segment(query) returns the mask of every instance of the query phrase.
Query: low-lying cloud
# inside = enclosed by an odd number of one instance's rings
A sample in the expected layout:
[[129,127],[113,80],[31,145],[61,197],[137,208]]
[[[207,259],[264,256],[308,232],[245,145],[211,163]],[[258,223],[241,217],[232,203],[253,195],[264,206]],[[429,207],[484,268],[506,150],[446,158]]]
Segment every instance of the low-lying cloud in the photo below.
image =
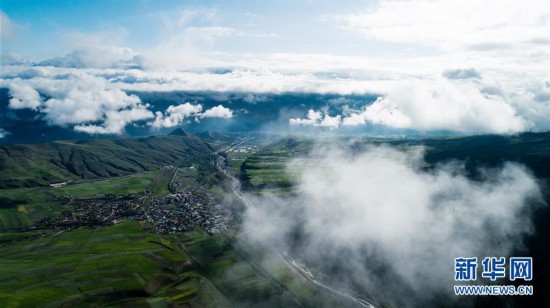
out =
[[192,115],[198,117],[230,118],[233,114],[231,110],[220,105],[202,112],[202,106],[187,103],[176,106],[171,105],[164,113],[160,111],[155,114],[150,110],[150,105],[141,101],[139,97],[133,94],[129,94],[118,86],[103,77],[71,70],[67,71],[63,74],[53,74],[49,68],[34,68],[26,71],[21,74],[23,78],[18,77],[2,81],[2,85],[9,89],[10,98],[8,108],[13,109],[31,109],[42,115],[49,124],[66,127],[73,127],[74,131],[92,134],[122,134],[126,126],[133,123],[142,123],[156,128],[177,126],[183,123],[185,119]]
[[[403,81],[391,87],[372,104],[364,106],[363,110],[351,112],[342,115],[342,121],[334,122],[334,128],[341,126],[354,127],[368,124],[384,126],[399,129],[409,129],[426,132],[442,130],[471,133],[511,133],[524,131],[529,129],[542,131],[550,129],[550,122],[543,120],[550,116],[548,96],[540,94],[540,101],[528,95],[504,95],[502,90],[497,86],[479,81],[474,72],[467,70],[456,70],[446,74],[448,78],[441,78],[433,81],[429,80]],[[319,126],[321,111],[310,110],[306,118],[291,119],[288,123],[292,124]],[[540,86],[531,93],[544,93],[548,90],[548,86]],[[318,118],[310,118],[315,114]]]
[[227,108],[222,105],[218,105],[211,108],[207,110],[203,113],[202,112],[201,117],[206,118],[231,118],[233,117],[233,113],[231,109]]
[[304,119],[298,118],[289,119],[289,125],[316,126],[323,127],[336,128],[340,126],[341,122],[341,116],[339,115],[332,117],[325,112],[317,111],[310,109],[307,114],[307,118]]
[[[508,163],[498,169],[481,169],[482,179],[474,181],[465,176],[460,163],[447,163],[426,171],[422,151],[410,149],[406,152],[384,147],[373,147],[360,154],[353,154],[343,149],[322,149],[313,154],[315,163],[304,170],[299,182],[299,197],[282,199],[271,197],[263,197],[255,200],[259,207],[249,209],[244,222],[247,238],[267,246],[276,246],[314,269],[325,273],[333,286],[340,283],[354,289],[356,293],[370,296],[380,301],[389,301],[400,306],[415,306],[428,303],[437,296],[450,296],[452,292],[454,258],[462,256],[508,256],[515,249],[521,249],[523,238],[534,231],[530,213],[534,206],[542,203],[541,191],[534,177],[521,165]],[[291,171],[303,167],[304,158],[289,165]]]
[[5,136],[9,134],[9,132],[8,132],[2,128],[0,128],[0,139],[5,137]]
[[199,105],[194,105],[189,103],[185,103],[177,106],[170,105],[164,113],[160,111],[156,112],[156,117],[154,122],[150,123],[151,126],[156,128],[167,127],[173,127],[181,124],[188,118],[201,112],[203,106]]
[[201,112],[203,108],[201,104],[194,105],[189,102],[175,106],[171,104],[164,113],[159,111],[155,114],[156,116],[154,121],[148,124],[154,128],[165,128],[174,127],[183,124],[191,118],[194,117],[195,121],[200,121],[200,118],[224,118],[228,119],[233,117],[233,112],[232,110],[221,105],[216,106]]
[[129,95],[104,79],[86,74],[73,74],[61,79],[52,79],[40,77],[26,79],[14,78],[7,83],[11,97],[8,108],[15,109],[32,109],[44,115],[45,120],[52,125],[65,126],[74,126],[74,130],[95,134],[120,134],[128,123],[145,120],[153,118],[153,113],[147,109],[149,105],[143,104],[137,95]]
[[[337,104],[331,104],[330,109],[312,110],[302,118],[294,116],[285,120],[291,125],[326,127],[333,129],[341,127],[360,127],[366,125],[374,125],[397,130],[404,129],[424,132],[439,131],[452,131],[466,133],[512,133],[526,131],[546,131],[550,129],[550,82],[543,80],[535,82],[529,81],[511,86],[502,84],[473,68],[447,70],[432,78],[386,79],[381,80],[361,79],[320,78],[314,74],[272,71],[266,70],[232,69],[223,74],[198,71],[171,71],[113,68],[65,68],[46,66],[3,66],[0,82],[0,86],[9,87],[11,96],[10,108],[27,108],[47,112],[51,124],[67,124],[67,117],[58,118],[56,112],[50,112],[43,106],[51,98],[68,102],[71,96],[79,96],[70,106],[92,109],[69,118],[76,120],[87,114],[86,121],[105,122],[108,113],[114,115],[113,111],[138,108],[137,105],[145,105],[136,97],[125,93],[137,91],[142,92],[203,91],[224,93],[233,92],[256,95],[285,93],[289,92],[350,95],[379,95],[377,102],[353,107],[342,101]],[[168,112],[164,112],[159,119],[157,114],[142,112],[142,120],[155,122],[154,126],[164,127],[172,122]],[[198,118],[210,117],[231,118],[234,113],[226,107],[219,106],[203,112]],[[115,126],[105,131],[120,131]],[[77,123],[88,125],[97,125],[97,123]]]

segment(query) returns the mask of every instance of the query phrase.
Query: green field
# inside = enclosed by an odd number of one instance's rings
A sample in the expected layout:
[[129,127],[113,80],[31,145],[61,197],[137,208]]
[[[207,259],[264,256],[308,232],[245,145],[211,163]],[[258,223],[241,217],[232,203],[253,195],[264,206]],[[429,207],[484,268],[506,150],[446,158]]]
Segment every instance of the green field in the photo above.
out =
[[229,169],[235,174],[239,174],[241,170],[241,167],[245,159],[252,155],[253,155],[253,153],[245,152],[235,152],[231,151],[226,153],[227,155],[227,161]]
[[229,300],[240,305],[247,306],[263,305],[268,308],[270,304],[278,304],[275,306],[292,306],[293,304],[290,297],[284,294],[272,284],[271,279],[257,272],[255,268],[249,263],[250,259],[248,254],[238,253],[234,247],[235,243],[223,235],[209,236],[201,229],[197,229],[193,232],[169,235],[176,242],[183,243],[188,253],[194,257],[196,262],[201,265],[197,272],[209,279]]
[[0,189],[0,230],[4,229],[19,228],[17,227],[27,226],[44,217],[58,214],[68,208],[60,206],[50,188],[35,188]]
[[[225,301],[222,295],[212,286],[203,282],[204,278],[195,272],[189,255],[172,243],[156,235],[145,232],[138,222],[125,222],[116,226],[99,229],[83,229],[62,233],[42,239],[24,240],[9,244],[0,244],[0,301],[4,303],[3,307],[35,306],[48,304],[55,305],[103,305],[119,302],[151,300],[160,303],[187,303],[192,304],[206,292],[208,296],[219,302]],[[192,278],[192,283],[180,284],[186,277]]]
[[172,176],[172,172],[165,169],[146,172],[127,176],[103,180],[91,180],[80,183],[57,188],[52,188],[52,192],[58,196],[69,195],[79,198],[110,194],[121,195],[144,193],[146,190],[152,192],[156,195],[164,195],[170,193],[168,185]]
[[[39,239],[28,239],[29,233],[5,233],[0,236],[0,300],[2,307],[51,306],[77,306],[134,305],[148,307],[155,307],[171,305],[187,305],[191,307],[218,307],[268,305],[293,306],[292,298],[273,285],[271,278],[263,275],[250,263],[249,254],[234,249],[232,241],[223,235],[210,236],[200,228],[187,232],[161,236],[145,231],[139,222],[129,221],[115,226],[98,229],[79,229]],[[310,303],[317,297],[322,298],[322,294],[308,286],[282,263],[267,262],[263,266],[268,266],[291,292],[298,292],[303,303]]]
[[306,155],[311,151],[313,144],[311,140],[290,138],[283,139],[265,147],[261,150],[247,158],[240,169],[240,179],[243,183],[243,188],[248,190],[257,194],[276,194],[283,195],[292,193],[296,190],[294,186],[300,174],[300,170],[296,169],[292,170],[288,169],[288,164],[292,159]]

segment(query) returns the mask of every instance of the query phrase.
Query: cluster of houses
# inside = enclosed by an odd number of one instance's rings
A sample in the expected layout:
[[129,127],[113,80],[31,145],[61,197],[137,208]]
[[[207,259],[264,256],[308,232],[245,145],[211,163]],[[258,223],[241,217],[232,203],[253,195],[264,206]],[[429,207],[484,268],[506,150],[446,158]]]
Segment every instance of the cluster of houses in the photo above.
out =
[[227,221],[227,215],[225,215],[222,207],[214,201],[208,193],[201,191],[196,192],[186,191],[187,192],[175,193],[160,197],[153,197],[146,210],[147,220],[155,226],[159,233],[164,234],[191,230],[196,227],[201,227],[210,234],[218,233],[226,229]]
[[110,225],[125,220],[141,220],[145,219],[145,214],[141,208],[143,201],[143,197],[133,196],[126,196],[106,195],[93,198],[77,199],[67,196],[60,199],[60,204],[73,207],[74,211],[63,211],[60,215],[48,216],[39,221],[27,229],[44,229],[67,230],[83,227],[98,227]]
[[211,234],[219,233],[227,228],[227,217],[222,208],[207,191],[198,190],[194,192],[188,191],[162,196],[140,195],[122,196],[108,195],[82,199],[77,199],[67,196],[61,198],[60,203],[64,205],[73,207],[74,211],[65,211],[58,215],[45,217],[32,226],[23,228],[18,231],[24,231],[45,229],[65,231],[83,227],[99,227],[111,225],[127,220],[147,221],[156,228],[158,232],[163,234],[176,232],[189,231],[196,227],[201,227]]

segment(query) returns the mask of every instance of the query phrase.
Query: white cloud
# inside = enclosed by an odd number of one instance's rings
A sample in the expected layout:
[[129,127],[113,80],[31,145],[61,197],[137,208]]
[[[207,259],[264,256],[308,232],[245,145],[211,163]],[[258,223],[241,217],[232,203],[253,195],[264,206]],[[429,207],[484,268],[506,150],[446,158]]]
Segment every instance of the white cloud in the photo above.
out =
[[75,30],[70,30],[63,33],[63,38],[73,47],[80,49],[87,49],[96,47],[113,46],[121,45],[125,40],[128,35],[128,30],[121,26],[113,24],[106,25],[101,29],[97,31],[84,32]]
[[399,107],[384,100],[386,98],[378,98],[373,104],[366,107],[362,113],[352,113],[343,119],[343,125],[348,126],[353,126],[364,125],[368,123],[373,124],[380,124],[395,128],[411,128],[411,121],[409,117],[399,110]]
[[[23,87],[30,96],[15,95],[14,106],[37,106],[37,98],[30,87],[46,94],[52,91],[54,100],[58,93],[79,87],[67,81],[68,76],[90,76],[91,80],[101,80],[100,88],[108,89],[107,93],[124,94],[124,91],[209,91],[250,93],[255,95],[265,93],[301,92],[349,94],[376,94],[381,98],[372,105],[365,105],[363,109],[357,109],[356,103],[353,109],[333,104],[332,108],[341,109],[340,114],[330,115],[325,112],[318,118],[290,119],[289,124],[336,128],[342,125],[349,126],[372,124],[423,131],[448,130],[471,133],[508,133],[526,130],[543,131],[550,129],[547,119],[549,114],[548,87],[550,80],[542,76],[542,81],[534,82],[528,77],[521,83],[492,78],[492,72],[474,69],[444,70],[445,79],[438,72],[433,78],[422,76],[418,78],[378,79],[372,80],[368,78],[333,79],[309,73],[283,72],[268,69],[258,70],[234,68],[223,74],[195,71],[120,69],[87,69],[43,67],[5,66],[1,74],[1,83],[11,87]],[[89,118],[94,118],[99,110],[88,107]],[[78,91],[91,94],[91,90]]]
[[[254,240],[256,245],[264,245],[286,251],[293,257],[317,270],[330,272],[331,286],[338,282],[353,283],[355,290],[363,290],[380,301],[389,300],[396,306],[433,306],[433,295],[446,295],[452,300],[453,263],[456,256],[507,256],[515,249],[521,249],[524,237],[534,231],[530,214],[534,204],[540,205],[543,200],[535,178],[521,166],[507,163],[500,169],[480,170],[484,180],[472,181],[463,175],[462,165],[458,163],[437,166],[431,171],[424,171],[423,153],[416,151],[401,152],[388,148],[373,147],[355,155],[348,149],[320,149],[311,154],[309,161],[316,163],[298,165],[303,158],[287,166],[292,174],[297,170],[304,170],[298,179],[299,195],[281,200],[273,197],[251,198],[257,206],[248,210],[243,223],[247,238]],[[396,297],[395,292],[404,295]]]
[[0,55],[0,64],[3,65],[29,65],[32,63],[24,56],[16,52],[1,52]]
[[121,110],[110,110],[106,112],[103,121],[102,125],[84,124],[76,125],[73,130],[83,132],[90,134],[120,134],[129,123],[145,120],[152,118],[152,113],[143,105],[139,105],[134,108]]
[[179,9],[169,12],[154,15],[154,20],[159,21],[163,25],[163,30],[156,45],[149,49],[144,51],[147,60],[145,66],[149,68],[184,69],[192,69],[222,66],[224,62],[215,59],[214,54],[220,54],[214,47],[217,40],[234,35],[238,35],[239,31],[232,27],[223,25],[221,17],[215,9],[198,8],[196,9]]
[[[306,119],[297,118],[288,120],[290,125],[324,126],[334,128],[342,126],[357,126],[369,124],[382,125],[392,128],[423,131],[446,130],[470,133],[510,133],[523,131],[529,128],[539,130],[549,129],[544,119],[549,107],[546,102],[536,103],[532,95],[525,95],[527,101],[515,103],[513,98],[503,95],[497,87],[481,82],[477,77],[471,80],[462,78],[454,80],[439,78],[435,80],[422,80],[400,81],[391,86],[373,103],[365,106],[362,111],[351,111],[345,106],[341,108],[342,116],[331,117],[321,111],[309,110]],[[523,106],[524,110],[517,106]],[[543,91],[539,89],[537,93]]]
[[201,104],[194,105],[189,102],[175,106],[171,104],[164,113],[159,111],[155,114],[155,120],[149,123],[149,125],[155,128],[161,128],[174,127],[182,124],[191,117],[194,117],[196,121],[200,118],[230,118],[234,115],[232,110],[221,105],[216,106],[202,112],[203,108]]
[[22,26],[13,21],[5,12],[1,11],[0,12],[0,20],[1,22],[0,37],[2,40],[6,40],[13,39],[22,28]]
[[430,45],[446,50],[469,48],[477,46],[492,46],[498,48],[514,48],[513,44],[519,44],[548,38],[549,8],[546,1],[530,0],[520,2],[509,0],[500,1],[482,0],[471,0],[456,2],[451,1],[407,0],[381,2],[374,8],[366,12],[335,16],[347,29],[358,31],[368,37],[383,41]]
[[518,114],[520,114],[526,123],[526,127],[534,131],[546,131],[550,130],[550,80],[548,81],[540,81],[530,82],[517,92],[510,95],[511,104],[518,110]]
[[360,125],[366,123],[381,124],[397,128],[407,128],[424,131],[437,130],[449,130],[463,132],[509,133],[525,130],[526,126],[525,119],[518,115],[516,109],[501,96],[483,93],[477,83],[466,81],[458,81],[438,80],[433,82],[429,81],[417,81],[403,82],[397,87],[389,90],[386,94],[371,105],[367,106],[361,114],[354,113],[343,120],[343,125]]
[[153,20],[160,21],[163,27],[164,32],[170,34],[177,32],[179,32],[187,27],[194,22],[198,22],[202,23],[219,21],[220,17],[217,10],[209,8],[184,8],[180,9],[176,9],[168,12],[158,13],[153,15]]
[[132,68],[141,67],[144,61],[143,57],[132,50],[133,49],[113,46],[95,46],[81,50],[77,50],[64,56],[45,60],[39,63],[37,65],[71,68]]
[[30,86],[20,79],[18,78],[9,83],[9,90],[12,97],[9,101],[9,107],[13,109],[23,109],[27,108],[31,109],[35,109],[41,105],[41,100],[40,95],[34,88]]
[[203,114],[202,112],[201,117],[206,118],[232,118],[233,114],[232,110],[221,105],[219,105],[206,110]]
[[194,105],[190,103],[186,103],[175,106],[171,104],[164,113],[160,112],[156,112],[156,116],[154,121],[149,123],[149,125],[155,128],[160,128],[173,127],[183,124],[184,120],[192,116],[198,115],[202,110],[202,104]]
[[128,47],[120,47],[129,33],[126,29],[117,25],[110,25],[94,32],[84,32],[73,30],[64,32],[62,36],[67,45],[74,51],[62,56],[52,58],[41,61],[36,65],[71,68],[140,68],[144,63],[144,59],[143,55]]
[[320,111],[316,111],[312,109],[310,109],[309,111],[308,109],[307,117],[304,119],[300,118],[290,119],[289,121],[290,125],[300,125],[313,126],[321,121],[323,115]]
[[331,128],[331,129],[339,127],[341,122],[341,116],[339,115],[332,117],[325,112],[317,111],[310,109],[307,114],[307,117],[303,119],[301,118],[297,118],[289,119],[289,124],[292,125],[310,126],[327,127]]
[[479,72],[477,72],[474,68],[470,68],[468,69],[461,69],[447,70],[443,72],[443,76],[449,79],[462,79],[477,78],[481,78],[481,76]]
[[[10,90],[10,108],[29,108],[34,109],[43,114],[45,119],[53,125],[68,126],[75,126],[75,130],[96,133],[121,134],[126,124],[136,121],[146,120],[154,116],[137,96],[127,94],[105,79],[87,74],[77,73],[68,75],[58,79],[53,78],[37,77],[23,80],[18,78],[4,81]],[[38,93],[44,94],[47,99],[41,101]]]
[[5,137],[9,134],[9,132],[2,128],[0,128],[0,139],[4,138]]

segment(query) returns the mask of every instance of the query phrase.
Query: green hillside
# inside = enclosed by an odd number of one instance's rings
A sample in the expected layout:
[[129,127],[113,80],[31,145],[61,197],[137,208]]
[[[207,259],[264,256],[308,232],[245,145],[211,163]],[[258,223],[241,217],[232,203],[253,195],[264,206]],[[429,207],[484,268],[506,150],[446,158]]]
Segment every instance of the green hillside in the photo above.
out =
[[106,178],[153,170],[165,165],[178,165],[199,155],[214,152],[212,146],[196,136],[176,133],[168,136],[133,139],[111,139],[76,141],[57,141],[40,144],[28,145],[6,145],[0,147],[0,188],[8,188],[42,186],[69,180]]
[[129,221],[115,226],[99,229],[83,229],[62,233],[45,238],[32,240],[22,240],[8,245],[1,243],[0,262],[0,301],[7,307],[23,307],[44,305],[59,306],[83,306],[126,305],[148,306],[185,305],[189,307],[203,307],[228,306],[229,302],[214,285],[197,272],[198,268],[192,257],[178,246],[157,235],[144,231],[139,222]]

